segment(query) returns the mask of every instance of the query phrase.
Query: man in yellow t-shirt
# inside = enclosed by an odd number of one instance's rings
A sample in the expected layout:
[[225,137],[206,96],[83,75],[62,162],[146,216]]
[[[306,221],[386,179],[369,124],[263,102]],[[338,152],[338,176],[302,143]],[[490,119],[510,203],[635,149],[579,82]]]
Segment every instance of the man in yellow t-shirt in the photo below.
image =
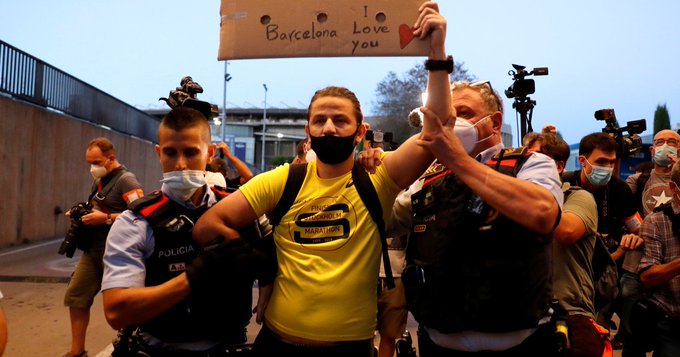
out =
[[[278,270],[273,286],[261,288],[257,320],[265,322],[255,342],[255,352],[259,355],[277,355],[370,356],[373,350],[372,341],[376,324],[377,302],[376,284],[380,262],[380,237],[376,226],[353,185],[351,171],[354,164],[354,149],[366,133],[359,101],[352,91],[341,87],[327,87],[316,92],[310,103],[306,131],[318,159],[309,163],[304,181],[295,201],[276,227],[274,233],[278,263]],[[193,238],[203,245],[220,238],[240,239],[234,228],[238,228],[273,210],[283,193],[290,166],[285,165],[258,175],[205,213],[194,227]],[[453,58],[446,56],[444,45],[446,21],[438,12],[438,4],[428,1],[421,7],[419,21],[414,27],[414,36],[430,39],[428,87],[428,104],[422,109],[426,117],[421,134],[428,137],[441,135],[442,127],[437,121],[447,122],[452,116],[449,76]],[[412,183],[428,166],[435,157],[417,143],[418,137],[414,136],[393,152],[380,156],[382,163],[370,178],[379,196],[385,220],[389,217],[392,203],[399,191]]]

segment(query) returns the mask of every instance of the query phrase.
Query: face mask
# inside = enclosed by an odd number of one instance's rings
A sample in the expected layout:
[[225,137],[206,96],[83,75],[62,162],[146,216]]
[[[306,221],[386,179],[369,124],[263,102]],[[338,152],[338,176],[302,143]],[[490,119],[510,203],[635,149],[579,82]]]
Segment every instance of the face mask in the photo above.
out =
[[161,181],[172,193],[175,197],[183,201],[189,201],[196,190],[206,185],[206,180],[204,171],[200,170],[182,170],[180,171],[172,171],[163,174],[163,178]]
[[310,135],[311,141],[311,146],[316,155],[318,160],[326,164],[337,164],[342,162],[348,158],[353,153],[355,146],[354,139],[355,141],[355,133],[346,137],[326,136],[315,137]]
[[654,157],[653,159],[656,164],[660,166],[668,166],[672,164],[672,160],[668,158],[668,155],[677,158],[677,148],[669,146],[665,144],[660,147],[654,148]]
[[91,165],[90,172],[94,179],[98,179],[103,177],[107,175],[107,170],[104,166],[100,165]]
[[469,155],[477,144],[485,141],[491,138],[491,135],[481,140],[478,140],[479,133],[476,126],[491,116],[486,116],[473,125],[470,121],[466,119],[462,118],[457,118],[455,123],[454,130],[455,135],[457,136],[464,148]]
[[590,174],[586,175],[590,183],[595,186],[601,186],[606,185],[609,181],[613,172],[613,168],[604,167],[600,166],[596,166],[589,163],[586,158],[586,162],[590,165],[592,170]]

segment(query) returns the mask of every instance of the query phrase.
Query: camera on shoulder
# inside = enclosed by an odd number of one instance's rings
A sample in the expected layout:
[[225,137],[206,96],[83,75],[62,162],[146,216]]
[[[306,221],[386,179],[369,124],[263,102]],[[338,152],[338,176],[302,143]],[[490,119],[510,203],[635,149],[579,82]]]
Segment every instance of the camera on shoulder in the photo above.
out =
[[[616,141],[618,145],[618,151],[619,157],[626,157],[636,153],[642,148],[642,138],[638,135],[646,130],[646,120],[642,119],[630,121],[627,122],[627,126],[623,127],[619,127],[615,114],[614,109],[601,109],[594,112],[594,117],[598,120],[603,120],[606,124],[602,131],[602,132],[610,134]],[[628,132],[628,134],[624,136],[624,132]]]

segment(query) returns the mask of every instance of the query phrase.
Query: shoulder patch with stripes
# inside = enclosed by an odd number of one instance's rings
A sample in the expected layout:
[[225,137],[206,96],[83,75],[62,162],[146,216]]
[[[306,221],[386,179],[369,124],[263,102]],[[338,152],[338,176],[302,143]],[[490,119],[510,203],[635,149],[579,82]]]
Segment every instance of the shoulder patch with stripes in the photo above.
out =
[[421,175],[420,179],[426,179],[433,176],[437,175],[447,170],[446,166],[438,162],[437,162],[432,165]]

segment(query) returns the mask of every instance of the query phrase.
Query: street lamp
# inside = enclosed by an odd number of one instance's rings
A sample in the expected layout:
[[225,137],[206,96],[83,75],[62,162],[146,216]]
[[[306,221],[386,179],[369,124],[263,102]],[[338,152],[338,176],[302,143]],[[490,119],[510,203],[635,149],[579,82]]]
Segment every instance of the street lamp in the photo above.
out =
[[264,103],[263,117],[262,124],[262,138],[261,161],[261,171],[265,172],[265,150],[266,140],[265,135],[266,131],[267,101],[267,95],[268,89],[266,84],[263,84],[264,92],[265,90]]
[[221,141],[223,142],[225,141],[225,137],[226,113],[226,105],[227,87],[227,83],[231,78],[227,71],[228,63],[228,61],[225,61],[224,74],[223,100],[223,105],[221,125],[221,134],[220,132]]

